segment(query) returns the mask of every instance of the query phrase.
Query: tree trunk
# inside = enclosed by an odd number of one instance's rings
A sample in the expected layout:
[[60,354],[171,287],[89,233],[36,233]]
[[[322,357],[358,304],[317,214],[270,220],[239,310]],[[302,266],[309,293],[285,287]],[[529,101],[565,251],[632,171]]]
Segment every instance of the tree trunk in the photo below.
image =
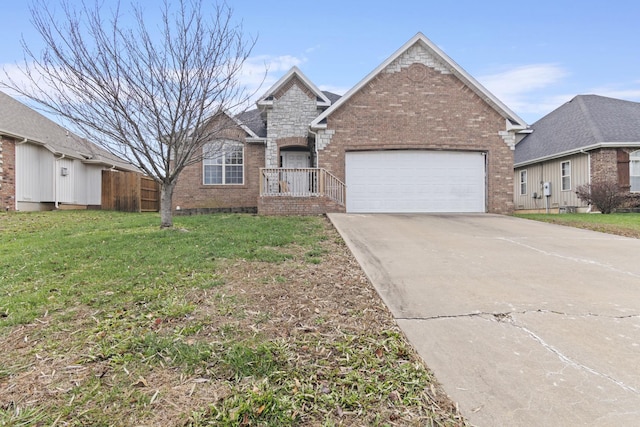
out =
[[169,228],[173,227],[172,214],[172,199],[175,183],[173,182],[168,183],[162,182],[160,188],[160,206],[161,224],[161,228]]

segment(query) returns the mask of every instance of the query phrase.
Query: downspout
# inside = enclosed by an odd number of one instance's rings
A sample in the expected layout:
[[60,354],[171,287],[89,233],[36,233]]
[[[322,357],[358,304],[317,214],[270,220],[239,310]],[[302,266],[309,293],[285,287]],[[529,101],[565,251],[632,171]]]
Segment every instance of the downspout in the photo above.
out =
[[314,157],[316,166],[314,167],[318,168],[318,137],[317,133],[309,129],[309,133],[310,133],[315,136],[314,145]]
[[58,167],[58,161],[64,159],[66,155],[62,153],[60,157],[55,159],[54,164],[54,203],[55,209],[58,209],[59,207],[58,195],[59,191],[59,177],[60,175]]

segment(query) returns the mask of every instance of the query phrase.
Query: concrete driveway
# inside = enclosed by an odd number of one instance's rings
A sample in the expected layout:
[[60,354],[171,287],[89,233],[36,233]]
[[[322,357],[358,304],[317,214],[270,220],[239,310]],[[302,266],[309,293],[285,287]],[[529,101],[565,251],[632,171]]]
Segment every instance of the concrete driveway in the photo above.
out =
[[444,215],[331,214],[330,218],[385,301],[402,329],[467,419],[477,426],[555,426],[582,425],[605,426],[640,425],[640,240],[490,214]]

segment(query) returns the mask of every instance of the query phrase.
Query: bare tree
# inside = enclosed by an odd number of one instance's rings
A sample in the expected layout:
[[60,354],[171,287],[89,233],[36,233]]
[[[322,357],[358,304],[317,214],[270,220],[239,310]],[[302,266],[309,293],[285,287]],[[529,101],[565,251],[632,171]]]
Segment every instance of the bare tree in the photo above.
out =
[[85,137],[138,167],[159,182],[161,187],[161,227],[172,227],[172,196],[177,179],[185,167],[202,159],[203,145],[216,140],[233,121],[214,119],[227,111],[237,111],[248,105],[249,96],[239,82],[241,70],[255,44],[255,39],[245,40],[241,25],[234,24],[231,9],[225,4],[203,5],[202,0],[177,0],[174,7],[166,0],[161,7],[162,20],[150,25],[141,5],[132,5],[130,11],[122,11],[118,0],[108,11],[103,1],[96,0],[92,6],[82,2],[80,7],[70,0],[60,0],[60,11],[49,7],[50,0],[34,0],[30,7],[34,27],[43,39],[45,47],[39,55],[33,52],[23,39],[25,62],[20,68],[26,77],[27,84],[20,84],[7,75],[6,86],[40,104],[46,109],[72,122]]

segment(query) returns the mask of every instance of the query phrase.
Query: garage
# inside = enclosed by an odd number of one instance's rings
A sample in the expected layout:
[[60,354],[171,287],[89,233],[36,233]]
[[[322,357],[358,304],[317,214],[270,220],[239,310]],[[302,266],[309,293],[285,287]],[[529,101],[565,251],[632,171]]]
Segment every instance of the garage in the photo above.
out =
[[485,212],[485,154],[480,152],[433,151],[408,150],[346,152],[345,157],[347,194],[346,201],[347,213],[372,213]]

